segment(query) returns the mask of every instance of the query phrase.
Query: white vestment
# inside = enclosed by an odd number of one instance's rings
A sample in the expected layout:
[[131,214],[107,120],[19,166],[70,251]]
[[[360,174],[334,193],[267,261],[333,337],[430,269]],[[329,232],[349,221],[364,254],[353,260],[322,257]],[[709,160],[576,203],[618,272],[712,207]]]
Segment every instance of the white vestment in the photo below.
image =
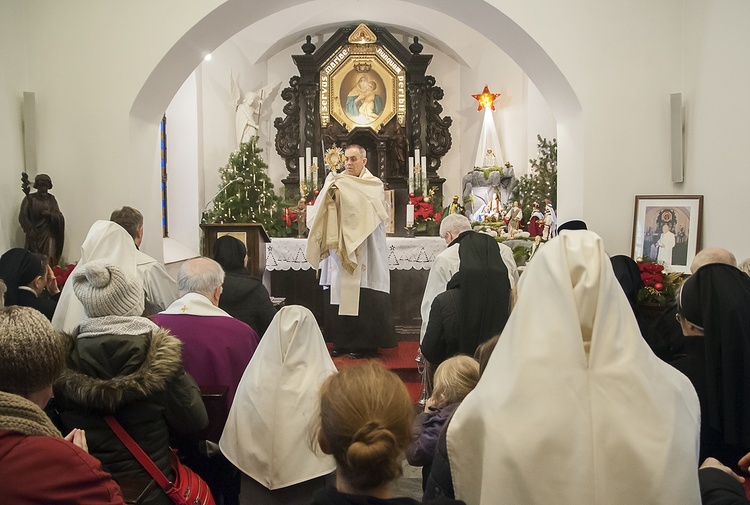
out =
[[673,249],[676,243],[675,235],[669,231],[661,234],[658,244],[658,252],[657,261],[667,267],[672,266],[672,259]]
[[335,468],[333,457],[312,451],[310,444],[310,427],[318,415],[320,387],[324,380],[336,371],[314,316],[307,308],[292,305],[281,309],[274,318],[259,344],[240,381],[219,445],[223,454],[240,470],[270,490],[286,487],[331,473]]
[[[426,329],[432,304],[435,297],[446,290],[446,286],[449,280],[458,272],[460,265],[459,248],[459,244],[455,244],[447,248],[437,255],[430,270],[421,305],[421,312],[422,322],[420,332],[420,342],[423,340]],[[499,242],[498,244],[501,256],[507,268],[511,290],[518,280],[518,273],[512,250],[507,246]]]
[[132,238],[123,227],[111,221],[99,220],[92,225],[81,247],[81,257],[62,290],[52,321],[52,325],[56,330],[70,333],[86,316],[82,305],[73,290],[73,274],[84,265],[91,261],[98,260],[105,260],[118,266],[134,279],[140,280],[137,269],[137,249]]
[[[390,293],[390,273],[388,269],[385,224],[388,216],[382,182],[364,168],[359,178],[344,174],[329,173],[314,206],[307,247],[307,259],[313,267],[320,269],[320,284],[331,288],[331,303],[339,306],[339,315],[358,316],[359,288],[365,288]],[[337,199],[331,197],[335,190]]]
[[629,303],[614,274],[600,237],[589,230],[562,234],[539,249],[518,283],[518,299],[478,384],[457,409],[447,429],[447,447],[456,496],[468,504],[581,505],[699,505],[701,501],[697,475],[700,408],[696,392],[686,376],[655,356],[642,336]]
[[142,281],[145,292],[148,300],[158,306],[161,311],[170,306],[179,296],[179,291],[178,286],[175,280],[171,278],[162,264],[148,255],[140,251],[136,251],[137,270],[138,274]]

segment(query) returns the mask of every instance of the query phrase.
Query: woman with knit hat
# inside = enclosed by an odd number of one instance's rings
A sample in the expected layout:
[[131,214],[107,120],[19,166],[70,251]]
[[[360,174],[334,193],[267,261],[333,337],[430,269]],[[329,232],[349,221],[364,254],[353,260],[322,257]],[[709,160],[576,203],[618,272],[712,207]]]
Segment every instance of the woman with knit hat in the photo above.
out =
[[54,503],[102,505],[124,503],[119,487],[102,468],[101,463],[87,453],[85,433],[75,429],[64,439],[42,410],[52,395],[52,383],[65,365],[65,342],[41,313],[27,307],[0,308],[0,433],[0,485],[3,503],[15,504]]
[[167,505],[171,502],[105,423],[104,415],[113,415],[129,434],[170,479],[174,478],[170,463],[169,435],[196,433],[208,424],[207,414],[196,383],[183,369],[180,341],[141,315],[144,308],[143,291],[139,281],[115,265],[101,260],[88,263],[73,273],[69,281],[87,316],[72,331],[68,365],[55,385],[55,403],[62,424],[65,428],[75,426],[86,429],[90,451],[117,480],[150,482],[144,493],[146,498],[138,503]]

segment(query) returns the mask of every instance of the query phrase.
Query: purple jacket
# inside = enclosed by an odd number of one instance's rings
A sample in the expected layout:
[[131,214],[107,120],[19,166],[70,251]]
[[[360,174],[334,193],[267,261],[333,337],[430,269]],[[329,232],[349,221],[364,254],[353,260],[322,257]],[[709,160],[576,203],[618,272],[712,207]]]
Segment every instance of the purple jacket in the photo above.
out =
[[406,451],[406,457],[409,464],[413,466],[425,466],[431,464],[437,448],[438,440],[441,431],[443,427],[460,403],[455,403],[429,413],[422,412],[415,417],[413,424],[413,441]]

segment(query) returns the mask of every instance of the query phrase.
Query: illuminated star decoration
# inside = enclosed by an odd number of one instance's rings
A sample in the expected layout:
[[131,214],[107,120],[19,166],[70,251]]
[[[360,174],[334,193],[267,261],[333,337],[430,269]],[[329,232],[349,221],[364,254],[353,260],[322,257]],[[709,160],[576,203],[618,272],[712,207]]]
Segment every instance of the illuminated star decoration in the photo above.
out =
[[470,95],[474,98],[479,102],[478,105],[477,111],[480,111],[484,108],[490,107],[493,112],[495,109],[494,100],[502,94],[498,93],[496,94],[489,91],[488,85],[485,85],[483,90],[481,94],[476,94]]

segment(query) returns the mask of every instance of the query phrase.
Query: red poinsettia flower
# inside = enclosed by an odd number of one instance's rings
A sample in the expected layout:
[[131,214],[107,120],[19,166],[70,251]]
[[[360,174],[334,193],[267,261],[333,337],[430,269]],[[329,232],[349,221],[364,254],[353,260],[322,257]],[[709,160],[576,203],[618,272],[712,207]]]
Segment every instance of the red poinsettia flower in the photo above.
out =
[[663,283],[663,277],[662,273],[664,269],[664,266],[651,262],[642,262],[638,264],[641,278],[645,286],[652,286],[657,283]]
[[72,272],[76,265],[74,264],[69,264],[64,267],[57,266],[53,267],[53,273],[56,279],[59,288],[62,289],[65,283]]

